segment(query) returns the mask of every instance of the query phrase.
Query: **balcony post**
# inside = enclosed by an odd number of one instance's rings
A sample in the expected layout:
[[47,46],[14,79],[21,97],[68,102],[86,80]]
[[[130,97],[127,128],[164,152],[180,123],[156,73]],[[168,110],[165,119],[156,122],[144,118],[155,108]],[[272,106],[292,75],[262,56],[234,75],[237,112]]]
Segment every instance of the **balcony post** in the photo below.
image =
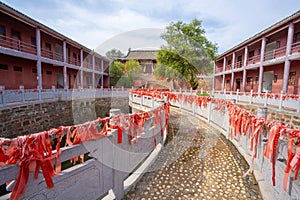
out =
[[[225,74],[223,74],[222,84],[222,90],[224,90],[225,86]],[[223,61],[224,59],[223,64],[223,73],[225,72],[226,68],[226,57],[224,57]]]
[[104,76],[103,78],[104,68],[104,63],[102,58],[101,60],[101,85],[103,88],[104,79],[103,81]]
[[233,72],[235,61],[235,52],[233,52],[232,59],[232,66],[231,81],[231,86],[230,90],[233,91],[234,89],[234,72]]
[[81,61],[80,66],[80,87],[83,88],[83,61],[84,63],[83,58],[83,51],[81,48],[80,53],[80,57]]
[[95,88],[95,54],[93,49],[92,60],[92,70],[93,68],[92,75],[92,88]]
[[244,64],[243,73],[242,88],[242,92],[245,92],[246,78],[246,69],[245,69],[247,65],[248,53],[248,46],[245,47],[244,56],[244,62],[243,66]]
[[286,53],[284,66],[283,83],[282,90],[284,94],[287,93],[288,85],[288,81],[290,70],[290,63],[291,63],[288,57],[291,53],[291,49],[293,40],[294,28],[294,24],[292,23],[290,23],[288,29],[287,44],[286,49]]
[[63,59],[64,63],[63,70],[63,75],[64,89],[68,89],[67,76],[67,64],[66,66],[67,60],[67,52],[66,45],[66,41],[63,41]]
[[36,31],[36,40],[37,56],[37,64],[36,62],[37,70],[37,74],[38,88],[36,89],[41,90],[42,88],[42,73],[41,56],[41,41],[40,30],[37,26]]
[[213,90],[215,87],[215,83],[216,75],[215,77],[216,70],[216,66],[214,61],[213,75],[213,81],[212,86]]
[[259,76],[258,91],[257,90],[258,94],[260,94],[262,90],[263,74],[264,68],[263,70],[263,65],[265,50],[266,42],[266,38],[264,37],[262,38],[261,49],[260,65],[259,70]]

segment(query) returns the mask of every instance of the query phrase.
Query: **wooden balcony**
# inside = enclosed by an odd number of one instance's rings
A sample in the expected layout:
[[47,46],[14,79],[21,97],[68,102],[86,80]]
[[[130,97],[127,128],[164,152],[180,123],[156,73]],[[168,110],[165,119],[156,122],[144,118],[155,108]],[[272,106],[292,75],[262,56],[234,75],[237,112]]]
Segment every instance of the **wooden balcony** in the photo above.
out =
[[37,54],[36,47],[36,45],[32,45],[31,43],[27,43],[17,39],[11,38],[4,36],[0,36],[0,46],[7,48],[16,50],[17,51],[23,52],[35,55]]
[[300,40],[299,42],[293,43],[292,46],[291,50],[291,54],[296,54],[300,53]]
[[272,50],[265,53],[264,57],[264,61],[270,60],[283,57],[286,55],[286,46],[282,46],[284,47],[281,47],[277,49]]
[[260,55],[256,55],[256,56],[249,57],[247,60],[246,66],[247,65],[248,66],[249,65],[256,64],[260,62],[260,58],[261,56]]
[[47,58],[63,62],[63,55],[61,53],[53,52],[52,50],[44,49],[42,47],[41,52],[41,56]]

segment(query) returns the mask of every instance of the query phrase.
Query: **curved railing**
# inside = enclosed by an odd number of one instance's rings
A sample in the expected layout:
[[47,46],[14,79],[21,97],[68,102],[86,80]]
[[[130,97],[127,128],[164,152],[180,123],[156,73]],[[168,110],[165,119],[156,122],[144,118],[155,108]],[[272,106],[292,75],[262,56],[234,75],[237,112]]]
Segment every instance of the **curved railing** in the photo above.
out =
[[251,114],[246,110],[238,107],[229,100],[220,99],[208,97],[204,97],[188,94],[141,90],[135,90],[131,101],[141,106],[151,104],[151,100],[148,100],[149,97],[156,98],[161,98],[168,97],[172,106],[177,107],[199,116],[226,136],[238,149],[246,159],[250,165],[249,173],[253,171],[258,180],[263,196],[267,199],[298,199],[300,195],[300,188],[298,172],[300,165],[300,130],[295,130],[286,125],[281,122],[277,122],[266,120],[263,116],[266,114],[262,108],[257,115]]
[[[98,119],[78,125],[60,127],[39,133],[22,136],[12,139],[0,138],[0,185],[7,184],[7,190],[13,192],[0,197],[2,199],[30,199],[34,198],[39,199],[96,199],[106,194],[112,189],[116,199],[122,198],[125,190],[129,188],[147,168],[156,157],[165,140],[167,132],[167,125],[169,117],[169,104],[164,102],[159,99],[153,100],[148,112],[140,112],[132,114],[122,114],[102,119]],[[77,164],[68,168],[64,165],[70,161]]]

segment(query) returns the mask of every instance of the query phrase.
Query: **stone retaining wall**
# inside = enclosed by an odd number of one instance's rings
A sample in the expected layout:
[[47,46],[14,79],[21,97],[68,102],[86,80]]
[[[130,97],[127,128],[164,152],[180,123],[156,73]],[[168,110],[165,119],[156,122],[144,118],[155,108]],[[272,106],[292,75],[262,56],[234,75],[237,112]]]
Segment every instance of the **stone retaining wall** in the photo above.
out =
[[96,119],[98,117],[105,117],[109,115],[109,110],[112,108],[120,108],[123,113],[128,113],[128,95],[115,98],[102,98],[90,100],[76,100],[60,101],[34,104],[16,107],[8,108],[0,110],[0,137],[12,138],[18,136],[48,130],[51,128],[76,124],[83,123],[87,121]]

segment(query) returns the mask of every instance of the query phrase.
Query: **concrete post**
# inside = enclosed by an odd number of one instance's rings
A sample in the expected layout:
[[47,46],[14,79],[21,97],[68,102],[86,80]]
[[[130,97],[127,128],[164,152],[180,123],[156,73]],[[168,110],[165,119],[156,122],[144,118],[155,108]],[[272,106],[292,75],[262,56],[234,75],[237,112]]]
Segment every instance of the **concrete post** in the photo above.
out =
[[260,65],[259,70],[259,80],[258,91],[257,91],[259,95],[262,91],[263,75],[263,70],[264,72],[263,66],[264,58],[265,50],[266,42],[266,38],[264,37],[262,38],[261,49]]
[[294,24],[292,23],[290,23],[288,29],[287,44],[286,48],[286,52],[284,68],[283,81],[282,90],[284,94],[287,93],[288,84],[288,80],[290,71],[290,65],[291,61],[288,58],[288,57],[291,53],[292,44],[293,40],[294,28]]
[[264,107],[267,107],[268,97],[268,90],[265,95]]
[[216,88],[215,87],[215,79],[216,79],[215,75],[216,71],[216,66],[214,61],[213,75],[213,78],[212,89]]
[[239,89],[237,89],[236,96],[236,103],[238,103],[239,97]]
[[92,88],[95,88],[95,54],[93,49],[92,60],[92,70],[93,68],[92,75]]
[[[262,166],[264,159],[263,151],[265,148],[267,141],[267,131],[265,130],[263,130],[263,133],[259,135],[258,143],[258,147],[257,152],[260,163],[261,161],[260,165]],[[268,109],[265,105],[264,107],[258,107],[257,110],[257,116],[259,117],[263,117],[261,118],[267,119],[267,113]]]
[[104,80],[103,79],[104,77],[103,76],[104,70],[104,66],[103,59],[101,59],[101,86],[103,86]]
[[[222,81],[222,90],[226,89],[225,88],[225,74],[223,74],[222,78],[223,78]],[[225,72],[226,68],[226,57],[224,57],[223,62],[223,73]]]
[[247,65],[248,53],[248,46],[245,47],[244,56],[244,61],[243,65],[244,67],[243,72],[242,87],[242,92],[245,92],[246,80],[246,69],[245,69]]
[[83,58],[83,51],[81,48],[80,53],[81,62],[80,65],[80,85],[82,89],[84,85],[83,82],[83,61],[84,63]]
[[42,73],[41,56],[41,40],[40,29],[38,28],[36,28],[36,40],[37,56],[37,64],[36,62],[37,70],[37,76],[38,86],[38,90],[42,90]]
[[298,98],[299,96],[298,100],[297,113],[300,113],[300,93],[299,91]]
[[251,89],[250,93],[249,104],[252,104],[253,99],[252,94],[253,96],[253,90]]
[[233,72],[235,61],[235,52],[233,52],[232,62],[232,66],[231,81],[231,86],[230,90],[233,91],[234,89],[234,72]]
[[279,103],[279,110],[282,110],[283,98],[283,91],[281,91]]
[[64,64],[63,71],[63,75],[64,89],[68,89],[67,76],[67,64],[66,66],[67,62],[67,52],[66,45],[66,41],[63,41],[63,58]]

